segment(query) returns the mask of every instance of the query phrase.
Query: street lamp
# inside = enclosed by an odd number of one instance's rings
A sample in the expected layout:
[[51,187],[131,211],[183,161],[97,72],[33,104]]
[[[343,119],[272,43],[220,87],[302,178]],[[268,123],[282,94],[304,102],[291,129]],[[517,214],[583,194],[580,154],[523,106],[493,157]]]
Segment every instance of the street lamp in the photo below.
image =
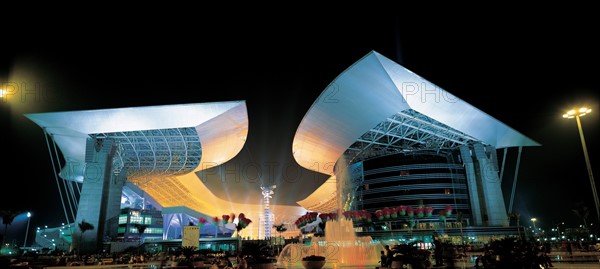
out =
[[581,141],[586,164],[591,186],[592,191],[594,199],[596,210],[598,220],[600,221],[600,204],[594,180],[590,162],[582,128],[580,117],[584,116],[587,114],[591,113],[592,109],[582,107],[578,109],[573,109],[567,112],[563,116],[563,118],[575,118],[577,123],[579,133]]
[[534,234],[537,234],[536,224],[535,224],[537,220],[536,218],[531,218],[532,224],[533,222]]
[[23,246],[25,250],[27,244],[27,240],[29,228],[31,216],[31,212],[27,212],[27,223],[25,235],[24,242]]

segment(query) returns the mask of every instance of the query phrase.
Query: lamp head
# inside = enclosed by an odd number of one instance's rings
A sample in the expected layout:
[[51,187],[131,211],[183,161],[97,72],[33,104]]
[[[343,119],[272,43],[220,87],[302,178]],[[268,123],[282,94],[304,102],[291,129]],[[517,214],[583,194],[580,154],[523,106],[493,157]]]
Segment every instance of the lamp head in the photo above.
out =
[[591,113],[592,109],[584,107],[580,107],[582,108],[574,109],[570,110],[563,114],[563,118],[573,118],[577,116],[580,117],[584,116],[587,114]]

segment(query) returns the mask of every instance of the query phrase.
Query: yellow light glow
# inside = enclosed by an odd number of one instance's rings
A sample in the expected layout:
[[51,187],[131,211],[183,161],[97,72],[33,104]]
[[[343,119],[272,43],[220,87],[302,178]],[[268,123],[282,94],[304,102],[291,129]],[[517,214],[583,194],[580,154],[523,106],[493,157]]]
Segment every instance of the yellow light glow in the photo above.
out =
[[587,108],[583,107],[579,109],[579,114],[580,112],[579,116],[583,116],[591,112],[591,111],[592,110]]
[[563,114],[563,118],[569,118],[580,117],[584,116],[592,111],[593,110],[585,107],[580,107],[582,108],[574,109],[570,110]]

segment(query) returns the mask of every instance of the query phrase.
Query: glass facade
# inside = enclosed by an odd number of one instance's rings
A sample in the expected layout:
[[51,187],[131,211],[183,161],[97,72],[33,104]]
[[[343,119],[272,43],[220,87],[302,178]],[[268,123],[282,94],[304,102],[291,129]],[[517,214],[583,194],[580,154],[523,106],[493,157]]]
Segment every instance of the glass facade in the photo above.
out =
[[[125,241],[142,241],[146,238],[163,238],[163,223],[161,211],[155,210],[154,209],[146,210],[127,208],[123,208],[118,218],[118,239]],[[138,227],[144,227],[144,230],[142,234],[139,233]]]
[[431,213],[436,213],[442,210],[446,210],[449,206],[455,211],[459,211],[465,216],[470,215],[470,210],[465,173],[462,164],[456,162],[456,158],[451,154],[443,154],[427,152],[389,155],[363,161],[363,180],[360,193],[363,194],[359,198],[358,209],[366,210],[372,213],[385,208],[396,208],[400,206],[412,207],[415,211],[419,208],[430,207],[435,211]]

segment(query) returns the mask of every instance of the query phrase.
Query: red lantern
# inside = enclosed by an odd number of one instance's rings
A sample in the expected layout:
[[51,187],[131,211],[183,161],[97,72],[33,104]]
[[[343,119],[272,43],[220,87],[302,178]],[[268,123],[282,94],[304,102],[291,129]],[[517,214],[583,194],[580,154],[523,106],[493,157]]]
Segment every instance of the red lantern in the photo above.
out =
[[204,218],[202,217],[200,217],[199,220],[199,222],[198,226],[201,227],[208,221]]

